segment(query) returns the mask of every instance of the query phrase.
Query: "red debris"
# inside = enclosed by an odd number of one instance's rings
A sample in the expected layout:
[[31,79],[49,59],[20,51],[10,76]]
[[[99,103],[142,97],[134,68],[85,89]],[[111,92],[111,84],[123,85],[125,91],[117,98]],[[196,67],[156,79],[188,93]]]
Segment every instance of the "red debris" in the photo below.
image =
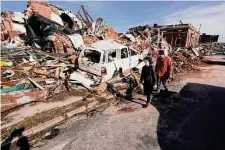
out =
[[66,53],[71,54],[75,52],[74,48],[73,50],[73,45],[70,39],[66,35],[59,33],[55,33],[56,37],[55,44],[54,42],[56,52],[54,53],[62,53],[62,54],[66,52]]
[[16,31],[14,31],[12,23],[12,14],[8,12],[5,11],[1,13],[1,15],[4,19],[1,24],[1,41],[7,40],[9,38],[10,40],[15,39],[13,38],[17,35]]
[[53,6],[48,4],[49,3],[44,2],[40,2],[32,0],[31,0],[28,2],[28,6],[29,8],[27,12],[26,10],[26,14],[29,16],[31,16],[33,14],[39,14],[45,17],[46,18],[51,19],[51,13],[54,12],[52,11],[57,12],[58,9],[57,8]]
[[35,91],[31,90],[23,90],[21,91],[6,93],[1,94],[1,112],[8,110],[12,108],[14,108],[21,105],[34,101],[44,101],[46,97],[47,91],[48,90],[43,91],[39,90]]
[[83,36],[84,44],[88,44],[86,45],[94,43],[100,40],[97,36],[87,35],[85,35]]
[[108,39],[116,39],[114,40],[118,39],[119,35],[118,37],[118,34],[112,27],[106,26],[104,30],[105,34],[105,38]]

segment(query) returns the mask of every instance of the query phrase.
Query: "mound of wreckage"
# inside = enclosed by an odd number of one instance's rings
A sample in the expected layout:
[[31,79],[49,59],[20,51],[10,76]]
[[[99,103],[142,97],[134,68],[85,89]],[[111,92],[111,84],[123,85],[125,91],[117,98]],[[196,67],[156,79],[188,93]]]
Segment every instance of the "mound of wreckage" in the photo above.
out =
[[225,43],[217,43],[214,42],[210,43],[204,43],[203,45],[203,42],[200,46],[199,52],[203,55],[211,55],[220,54],[225,55]]
[[81,85],[85,87],[93,93],[100,95],[107,90],[114,94],[121,90],[128,89],[138,84],[141,69],[144,64],[142,61],[145,56],[149,55],[156,60],[158,48],[165,49],[167,55],[172,57],[175,68],[175,74],[194,69],[196,64],[199,60],[198,58],[199,54],[197,49],[178,48],[172,49],[160,33],[147,26],[142,26],[129,29],[126,33],[119,34],[100,17],[94,21],[82,5],[76,15],[70,11],[66,11],[54,5],[45,2],[29,1],[27,9],[23,12],[2,12],[1,15],[1,79],[1,112],[8,110],[20,105],[34,101],[50,100],[51,96],[70,89],[75,85]]

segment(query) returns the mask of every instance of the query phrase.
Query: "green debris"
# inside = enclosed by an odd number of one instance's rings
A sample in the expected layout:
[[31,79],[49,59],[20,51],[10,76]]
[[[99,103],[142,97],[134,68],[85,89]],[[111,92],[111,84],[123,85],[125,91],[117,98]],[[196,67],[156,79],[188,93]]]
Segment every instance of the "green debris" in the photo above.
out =
[[22,90],[26,90],[30,88],[30,83],[22,83],[24,84],[20,84],[9,88],[3,89],[1,89],[1,93],[8,93]]

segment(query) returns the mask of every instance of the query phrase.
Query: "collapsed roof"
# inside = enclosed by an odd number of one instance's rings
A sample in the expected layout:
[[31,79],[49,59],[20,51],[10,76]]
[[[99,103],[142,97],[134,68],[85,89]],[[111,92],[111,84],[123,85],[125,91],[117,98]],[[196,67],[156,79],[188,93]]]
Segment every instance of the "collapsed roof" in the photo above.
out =
[[[9,34],[8,31],[14,31],[15,36],[10,36],[10,39],[13,39],[18,32],[21,33],[26,34],[26,31],[24,25],[25,24],[24,20],[26,20],[36,14],[45,18],[43,21],[47,19],[56,23],[53,24],[57,23],[57,26],[62,26],[66,29],[82,30],[85,29],[88,34],[92,34],[98,36],[109,37],[113,37],[117,38],[118,34],[108,26],[107,26],[105,22],[102,18],[98,18],[95,20],[90,16],[85,8],[81,4],[81,6],[77,14],[76,14],[71,11],[66,11],[56,6],[46,2],[41,2],[33,0],[29,0],[28,3],[27,8],[23,13],[21,12],[16,13],[12,12],[5,12],[1,14],[2,18],[1,20],[5,20],[5,22],[1,23],[2,27],[1,33],[3,37]],[[4,40],[8,38],[8,35],[7,37],[1,40]]]

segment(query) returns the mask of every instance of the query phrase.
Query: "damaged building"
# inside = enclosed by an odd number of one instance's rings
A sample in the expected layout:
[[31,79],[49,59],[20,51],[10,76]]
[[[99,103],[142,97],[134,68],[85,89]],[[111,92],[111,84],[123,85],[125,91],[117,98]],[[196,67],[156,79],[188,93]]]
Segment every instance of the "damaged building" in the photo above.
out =
[[178,24],[176,25],[165,25],[157,27],[155,25],[155,28],[159,28],[160,30],[163,34],[163,36],[169,44],[173,47],[194,47],[198,46],[199,42],[199,31],[194,27],[190,24]]
[[[197,47],[199,44],[199,31],[194,27],[190,24],[186,24],[166,25],[162,25],[154,24],[153,26],[147,25],[143,26],[139,26],[132,28],[131,28],[125,33],[130,34],[131,34],[135,37],[141,37],[145,39],[147,41],[151,41],[151,43],[155,43],[157,46],[158,47],[162,47],[160,48],[164,49],[164,47],[170,47],[168,46],[175,47]],[[132,38],[129,34],[127,38],[127,39],[131,39]]]
[[219,36],[220,35],[207,35],[206,33],[202,33],[202,35],[200,35],[200,40],[199,38],[200,42],[200,43],[204,43],[213,42],[218,42]]
[[52,4],[44,2],[34,1],[32,0],[28,2],[27,10],[26,8],[25,13],[25,14],[29,16],[31,16],[34,14],[38,14],[45,17],[46,18],[50,20],[54,21],[67,28],[72,29],[79,29],[83,28],[82,25],[83,25],[79,19],[70,11],[64,11],[63,9],[56,6]]
[[[30,0],[28,2],[27,9],[22,12],[1,12],[1,41],[14,40],[15,37],[18,37],[24,41],[27,39],[27,43],[31,46],[35,43],[37,47],[43,49],[41,50],[51,49],[51,51],[62,53],[71,53],[76,49],[80,48],[84,46],[84,44],[91,44],[99,40],[106,39],[118,39],[118,33],[114,29],[107,25],[104,19],[100,18],[94,19],[90,16],[85,8],[82,5],[76,14],[71,11],[66,11],[61,8],[49,3]],[[36,25],[31,22],[36,22]]]
[[12,40],[17,36],[24,40],[25,38],[26,30],[24,26],[24,22],[26,17],[26,15],[20,12],[8,12],[4,11],[2,12],[1,13],[1,41],[8,40]]

